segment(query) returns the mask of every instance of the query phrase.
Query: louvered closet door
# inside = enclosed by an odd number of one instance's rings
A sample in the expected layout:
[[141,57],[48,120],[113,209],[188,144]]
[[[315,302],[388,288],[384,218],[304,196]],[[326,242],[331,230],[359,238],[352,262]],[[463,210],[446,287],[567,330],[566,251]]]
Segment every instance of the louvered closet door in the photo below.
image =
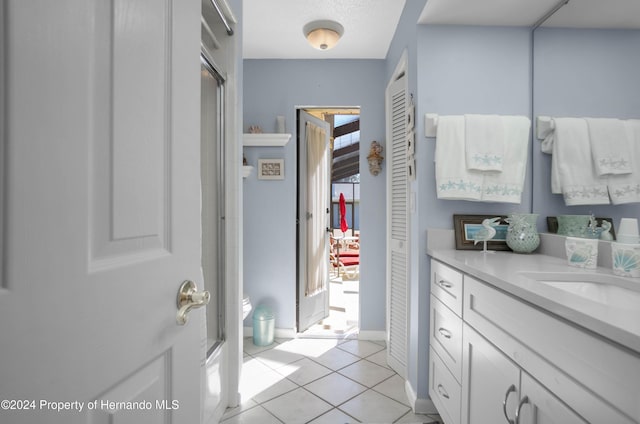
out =
[[387,90],[387,103],[386,107],[387,121],[388,158],[387,189],[388,196],[387,209],[387,345],[388,364],[402,377],[406,379],[408,301],[407,297],[408,271],[408,195],[407,148],[407,87],[406,76],[402,76],[390,85]]

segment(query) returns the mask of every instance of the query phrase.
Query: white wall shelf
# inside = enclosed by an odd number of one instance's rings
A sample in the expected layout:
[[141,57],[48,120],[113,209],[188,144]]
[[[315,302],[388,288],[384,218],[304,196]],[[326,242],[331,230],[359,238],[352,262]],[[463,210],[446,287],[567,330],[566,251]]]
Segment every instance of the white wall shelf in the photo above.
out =
[[246,178],[250,175],[254,168],[255,167],[251,166],[244,165],[242,175],[243,173],[243,178]]
[[255,147],[281,147],[286,145],[291,138],[291,134],[283,133],[244,133],[243,136],[243,146],[248,147],[248,146]]

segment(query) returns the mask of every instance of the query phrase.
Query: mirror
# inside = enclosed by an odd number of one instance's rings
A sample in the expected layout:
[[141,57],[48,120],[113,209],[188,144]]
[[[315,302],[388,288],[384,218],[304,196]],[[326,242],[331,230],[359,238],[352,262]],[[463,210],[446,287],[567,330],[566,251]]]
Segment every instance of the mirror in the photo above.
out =
[[[565,117],[593,117],[631,119],[640,119],[640,10],[640,2],[629,0],[598,2],[589,0],[579,1],[574,0],[562,7],[533,33],[533,125],[538,116]],[[542,153],[534,130],[533,151],[533,213],[540,213],[539,229],[544,231],[547,216],[555,216],[563,214],[594,214],[600,217],[612,218],[616,230],[622,217],[640,217],[640,204],[566,206],[561,194],[551,194],[551,155]],[[640,175],[640,163],[634,166]],[[640,191],[640,176],[638,180]]]

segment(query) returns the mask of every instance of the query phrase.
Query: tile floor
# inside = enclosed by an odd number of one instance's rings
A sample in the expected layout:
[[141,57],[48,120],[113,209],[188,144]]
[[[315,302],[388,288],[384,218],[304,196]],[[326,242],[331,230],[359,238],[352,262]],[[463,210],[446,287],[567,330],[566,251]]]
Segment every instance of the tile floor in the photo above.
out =
[[386,366],[384,342],[329,339],[307,339],[279,340],[267,347],[254,346],[251,338],[244,338],[244,364],[241,379],[240,390],[243,401],[240,406],[227,410],[222,420],[223,424],[282,424],[308,423],[313,424],[381,423],[438,423],[439,417],[413,414],[408,404],[404,389],[404,381],[392,370]]

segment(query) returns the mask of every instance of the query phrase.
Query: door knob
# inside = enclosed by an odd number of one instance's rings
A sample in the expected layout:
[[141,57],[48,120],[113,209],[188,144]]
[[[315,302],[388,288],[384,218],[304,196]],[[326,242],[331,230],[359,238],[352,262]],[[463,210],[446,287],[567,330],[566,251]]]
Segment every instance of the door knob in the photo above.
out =
[[195,284],[193,281],[187,280],[182,283],[178,292],[177,303],[178,310],[176,320],[179,325],[185,325],[188,319],[187,315],[192,309],[201,307],[207,305],[210,300],[210,293],[207,291],[198,292]]

